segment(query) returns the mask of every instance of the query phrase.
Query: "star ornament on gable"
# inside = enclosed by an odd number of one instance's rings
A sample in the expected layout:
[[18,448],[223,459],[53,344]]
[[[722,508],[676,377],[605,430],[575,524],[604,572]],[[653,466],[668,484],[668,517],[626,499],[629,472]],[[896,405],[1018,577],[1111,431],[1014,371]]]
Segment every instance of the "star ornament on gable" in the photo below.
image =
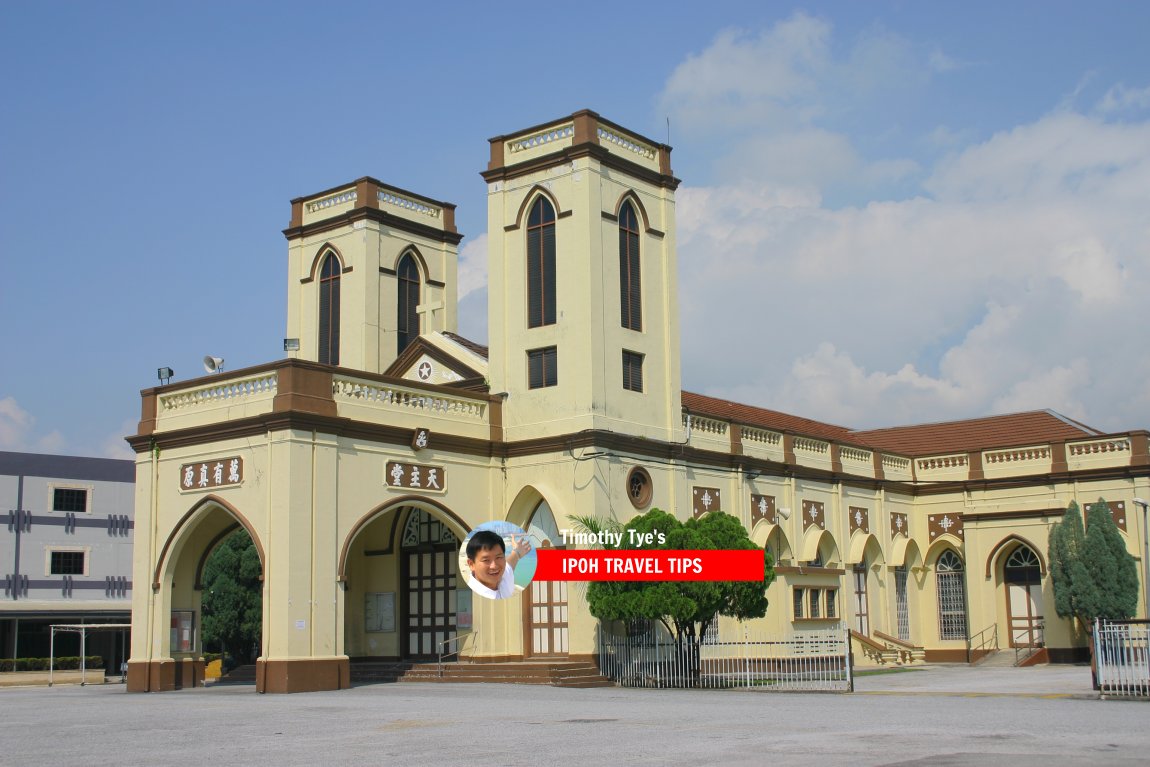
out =
[[432,377],[433,367],[431,363],[425,360],[418,365],[417,374],[420,380],[427,381]]

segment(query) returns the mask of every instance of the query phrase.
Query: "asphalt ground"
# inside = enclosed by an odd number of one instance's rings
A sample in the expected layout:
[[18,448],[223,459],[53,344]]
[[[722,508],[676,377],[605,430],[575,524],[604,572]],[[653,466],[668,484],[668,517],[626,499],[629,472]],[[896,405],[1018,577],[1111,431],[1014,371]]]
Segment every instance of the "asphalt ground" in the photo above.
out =
[[932,668],[859,677],[856,694],[808,694],[753,691],[570,689],[520,685],[400,684],[367,685],[344,691],[288,695],[259,695],[248,685],[129,695],[121,685],[9,688],[0,691],[0,765],[132,765],[175,764],[274,765],[399,764],[408,767],[446,764],[561,765],[932,765],[1143,765],[1150,761],[1150,703],[1099,700],[1090,688],[1089,668],[1052,666],[1029,669]]

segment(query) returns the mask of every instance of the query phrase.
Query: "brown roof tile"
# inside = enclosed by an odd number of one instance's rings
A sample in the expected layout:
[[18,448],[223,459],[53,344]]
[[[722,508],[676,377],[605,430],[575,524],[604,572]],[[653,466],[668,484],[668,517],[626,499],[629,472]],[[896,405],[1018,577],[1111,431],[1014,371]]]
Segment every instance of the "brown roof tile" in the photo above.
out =
[[1020,446],[1066,440],[1082,439],[1100,435],[1098,431],[1048,410],[985,417],[960,421],[926,424],[851,432],[851,436],[861,442],[875,448],[910,456],[958,452],[971,452],[997,447]]

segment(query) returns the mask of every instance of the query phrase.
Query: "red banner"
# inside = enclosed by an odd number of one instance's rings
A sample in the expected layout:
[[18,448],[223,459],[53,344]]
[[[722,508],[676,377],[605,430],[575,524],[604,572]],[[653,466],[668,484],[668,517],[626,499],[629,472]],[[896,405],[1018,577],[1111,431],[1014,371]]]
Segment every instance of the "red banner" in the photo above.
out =
[[762,581],[765,576],[765,559],[763,550],[623,550],[617,551],[536,549],[538,563],[533,580],[599,581]]

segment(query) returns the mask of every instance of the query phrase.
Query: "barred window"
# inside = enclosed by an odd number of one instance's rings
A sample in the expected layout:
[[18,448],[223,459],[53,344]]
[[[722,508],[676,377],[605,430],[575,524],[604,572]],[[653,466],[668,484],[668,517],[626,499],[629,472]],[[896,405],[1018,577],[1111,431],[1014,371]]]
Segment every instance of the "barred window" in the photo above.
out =
[[83,575],[85,571],[85,563],[86,551],[50,551],[50,575]]
[[936,585],[938,605],[939,635],[942,640],[965,639],[967,630],[964,581],[964,567],[960,558],[952,550],[947,550],[939,557],[936,567]]
[[88,497],[86,489],[64,488],[54,488],[53,495],[53,511],[64,512],[86,512],[88,509],[87,505]]
[[555,386],[557,385],[557,347],[547,347],[528,351],[528,383],[529,389],[534,389]]
[[793,600],[792,604],[794,620],[833,620],[838,618],[837,596],[838,588],[794,587],[792,594]]

